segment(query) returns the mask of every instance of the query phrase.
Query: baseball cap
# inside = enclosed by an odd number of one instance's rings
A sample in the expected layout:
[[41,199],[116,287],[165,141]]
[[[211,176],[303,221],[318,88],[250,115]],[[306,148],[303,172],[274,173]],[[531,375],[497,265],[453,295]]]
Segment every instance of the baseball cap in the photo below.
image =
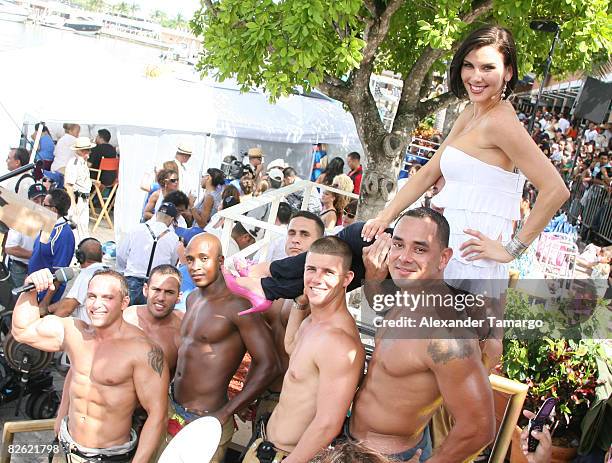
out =
[[269,171],[275,168],[277,169],[281,169],[281,170],[288,166],[285,162],[284,160],[279,158],[272,161],[267,165],[267,170]]
[[178,213],[176,207],[173,203],[167,202],[163,202],[165,203],[162,203],[157,211],[158,213],[162,213],[170,217],[175,218],[177,217]]
[[40,183],[35,183],[29,187],[28,192],[28,200],[32,200],[40,196],[43,196],[47,194],[47,190],[45,186]]
[[279,168],[272,168],[268,173],[268,175],[271,179],[282,182],[283,178],[283,171]]

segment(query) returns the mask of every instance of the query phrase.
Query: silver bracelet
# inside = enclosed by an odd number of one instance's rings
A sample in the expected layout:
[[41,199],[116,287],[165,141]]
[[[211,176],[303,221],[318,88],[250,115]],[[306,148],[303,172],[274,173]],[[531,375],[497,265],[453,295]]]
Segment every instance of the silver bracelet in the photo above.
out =
[[516,235],[515,235],[510,242],[507,243],[503,248],[515,259],[519,258],[528,248],[528,246],[520,241]]
[[308,309],[309,307],[309,303],[303,304],[298,303],[294,298],[293,308],[294,308],[300,311],[304,311]]

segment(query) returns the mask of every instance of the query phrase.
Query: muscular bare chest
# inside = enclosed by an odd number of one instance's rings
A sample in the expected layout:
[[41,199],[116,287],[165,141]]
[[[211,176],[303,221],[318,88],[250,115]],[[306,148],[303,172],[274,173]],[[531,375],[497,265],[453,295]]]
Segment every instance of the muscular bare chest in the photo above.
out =
[[216,311],[207,304],[203,304],[189,311],[185,316],[181,326],[181,336],[182,342],[195,342],[212,344],[217,343],[222,341],[236,332],[236,328],[233,322],[224,314]]
[[312,381],[316,381],[318,375],[312,347],[316,340],[316,333],[309,327],[307,327],[299,333],[299,337],[297,341],[296,346],[290,358],[288,369],[285,378],[295,384],[305,383]]
[[413,374],[427,371],[426,367],[419,357],[420,348],[418,340],[393,339],[381,338],[376,341],[376,347],[369,365],[369,370],[381,369],[386,375],[399,378]]

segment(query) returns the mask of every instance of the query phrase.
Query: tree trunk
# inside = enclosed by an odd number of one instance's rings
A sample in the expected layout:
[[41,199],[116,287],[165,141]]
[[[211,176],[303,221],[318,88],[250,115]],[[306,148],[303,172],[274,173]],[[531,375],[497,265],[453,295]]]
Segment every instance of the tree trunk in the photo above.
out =
[[446,109],[443,130],[443,138],[446,138],[453,126],[458,117],[468,103],[465,101],[461,101],[457,103],[449,105]]
[[362,142],[365,157],[364,172],[357,215],[359,220],[367,220],[374,217],[383,210],[392,192],[396,189],[398,172],[397,165],[403,166],[405,148],[410,140],[406,139],[415,127],[412,127],[402,133],[387,133],[384,129],[377,109],[372,99],[373,107],[369,106],[368,101],[361,101],[358,108],[351,108],[359,136]]

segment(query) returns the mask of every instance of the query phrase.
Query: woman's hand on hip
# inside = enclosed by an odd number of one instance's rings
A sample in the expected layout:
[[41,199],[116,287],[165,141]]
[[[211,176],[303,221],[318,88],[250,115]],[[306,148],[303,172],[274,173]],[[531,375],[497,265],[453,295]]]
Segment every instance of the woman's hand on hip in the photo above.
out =
[[473,261],[483,259],[489,259],[501,263],[506,263],[510,262],[514,259],[506,250],[500,240],[494,240],[487,237],[479,231],[470,229],[466,229],[463,231],[467,234],[475,237],[465,242],[460,246],[461,256],[468,261]]

